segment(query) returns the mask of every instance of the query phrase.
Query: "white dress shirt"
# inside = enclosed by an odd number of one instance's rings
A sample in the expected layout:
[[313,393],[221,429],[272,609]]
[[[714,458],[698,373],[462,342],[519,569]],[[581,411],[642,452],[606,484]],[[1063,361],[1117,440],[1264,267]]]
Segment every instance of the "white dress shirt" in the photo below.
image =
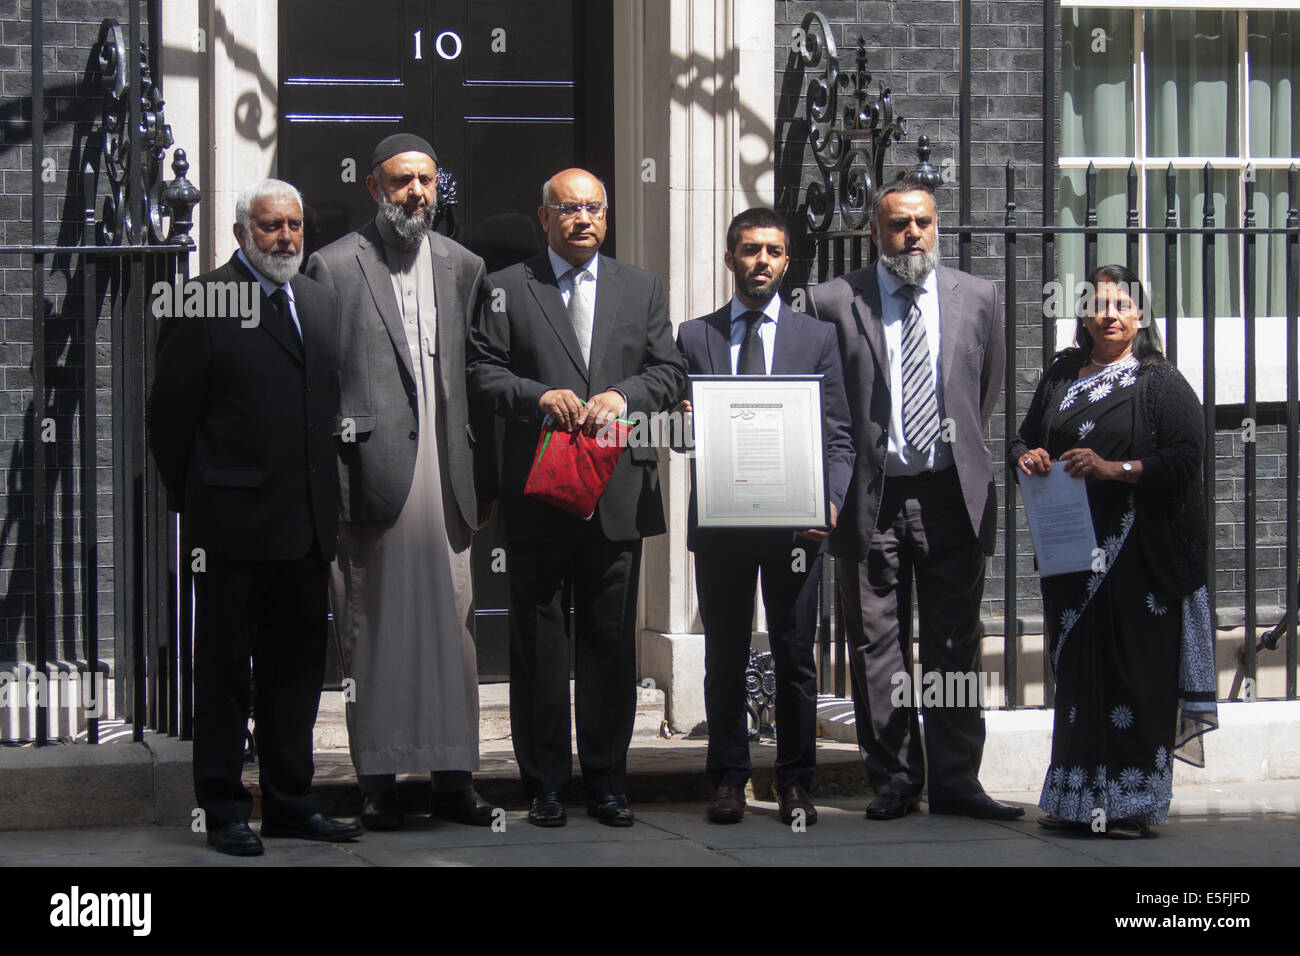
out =
[[[761,311],[764,316],[758,327],[758,333],[763,346],[765,371],[771,375],[777,321],[779,316],[781,301],[779,294],[774,294]],[[741,319],[742,314],[752,310],[733,295],[730,305],[730,353],[732,374],[737,374],[740,352],[749,324]]]

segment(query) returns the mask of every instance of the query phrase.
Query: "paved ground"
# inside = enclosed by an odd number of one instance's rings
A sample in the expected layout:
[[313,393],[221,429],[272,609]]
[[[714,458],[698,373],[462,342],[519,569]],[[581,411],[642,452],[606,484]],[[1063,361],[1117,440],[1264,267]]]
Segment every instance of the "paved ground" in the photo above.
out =
[[1293,866],[1300,857],[1300,786],[1294,781],[1177,789],[1171,821],[1153,839],[1134,841],[1060,835],[1037,826],[1036,793],[999,793],[997,798],[1027,807],[1026,819],[1015,823],[991,823],[918,812],[899,821],[876,822],[863,819],[867,796],[822,799],[820,823],[799,833],[779,824],[774,803],[756,802],[739,825],[717,826],[705,821],[703,802],[634,804],[638,825],[626,830],[607,829],[586,817],[581,807],[570,806],[570,823],[566,828],[545,830],[528,825],[523,810],[507,811],[503,831],[466,827],[411,815],[408,829],[395,833],[369,833],[355,844],[325,845],[296,840],[270,840],[266,856],[246,861],[216,854],[189,828],[157,826],[0,832],[0,866],[115,867],[186,866],[190,867],[555,866],[925,866],[1098,867],[1121,866],[1184,867]]

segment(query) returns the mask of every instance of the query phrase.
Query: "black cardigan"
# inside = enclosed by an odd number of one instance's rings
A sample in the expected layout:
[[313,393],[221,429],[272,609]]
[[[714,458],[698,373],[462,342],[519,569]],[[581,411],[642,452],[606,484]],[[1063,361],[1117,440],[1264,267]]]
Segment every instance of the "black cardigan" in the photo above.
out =
[[[1205,438],[1202,406],[1191,388],[1172,363],[1159,359],[1143,363],[1139,368],[1134,406],[1133,457],[1141,461],[1142,473],[1135,485],[1135,507],[1146,565],[1155,578],[1162,599],[1177,600],[1206,584],[1207,527],[1201,469]],[[1014,468],[1026,451],[1045,446],[1051,423],[1064,391],[1075,381],[1087,358],[1079,348],[1063,351],[1042,376],[1017,436],[1008,445],[1008,460]]]

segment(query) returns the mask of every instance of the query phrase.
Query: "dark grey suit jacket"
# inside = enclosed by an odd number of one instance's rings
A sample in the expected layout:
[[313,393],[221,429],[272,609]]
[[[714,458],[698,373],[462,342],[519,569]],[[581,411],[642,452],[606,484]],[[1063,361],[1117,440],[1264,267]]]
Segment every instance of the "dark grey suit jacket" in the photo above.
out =
[[[419,422],[413,366],[378,228],[373,221],[311,255],[306,273],[337,293],[340,306],[339,354],[341,375],[340,416],[336,434],[342,434],[350,419],[356,440],[340,442],[340,477],[343,521],[391,521],[398,516],[409,492],[416,455],[419,428],[433,425]],[[478,493],[491,497],[491,430],[471,425],[465,388],[465,335],[484,285],[485,269],[482,259],[441,234],[431,233],[437,318],[436,346],[442,393],[438,396],[439,410],[445,415],[446,467],[460,513],[468,530],[476,528]]]
[[[952,420],[953,456],[971,526],[985,553],[992,554],[995,542],[997,501],[990,453],[982,437],[1002,388],[1005,365],[1005,344],[996,287],[987,280],[941,266],[937,269],[940,315],[940,363],[945,417]],[[843,359],[856,454],[854,475],[836,531],[831,536],[831,551],[838,556],[860,561],[865,557],[879,513],[884,485],[891,401],[888,357],[881,318],[881,293],[874,264],[811,288],[810,313],[836,326]]]
[[[542,427],[538,403],[545,390],[571,388],[583,401],[612,387],[626,395],[629,414],[662,412],[676,402],[684,384],[683,362],[675,347],[659,277],[602,255],[599,264],[589,366],[585,363],[548,256],[544,254],[492,274],[469,343],[469,390],[476,409],[501,416],[506,421],[501,476],[501,500],[507,539],[514,541],[546,541],[573,532],[579,520],[556,508],[522,494]],[[623,453],[598,504],[595,518],[607,540],[622,541],[663,533],[665,526],[657,471],[658,449],[633,445]]]

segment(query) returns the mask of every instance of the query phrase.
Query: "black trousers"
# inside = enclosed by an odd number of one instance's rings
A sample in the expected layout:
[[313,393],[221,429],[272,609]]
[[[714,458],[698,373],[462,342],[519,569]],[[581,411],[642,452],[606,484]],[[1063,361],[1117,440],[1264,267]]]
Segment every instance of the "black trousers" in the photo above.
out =
[[636,697],[635,628],[641,540],[607,541],[594,524],[570,537],[541,544],[512,542],[507,555],[510,584],[510,706],[513,741],[525,793],[531,796],[564,790],[571,776],[572,759],[570,746],[568,611],[565,601],[568,585],[572,584],[575,683],[574,704],[579,762],[585,787],[593,795],[625,792],[627,755],[635,719]]
[[851,673],[858,739],[869,779],[877,792],[888,790],[909,796],[919,794],[927,779],[913,691],[923,702],[925,749],[929,762],[929,799],[957,801],[982,790],[977,779],[986,732],[978,701],[969,694],[944,695],[938,706],[924,706],[923,686],[916,686],[912,665],[912,581],[915,576],[918,606],[921,673],[973,674],[979,682],[979,612],[987,559],[972,529],[954,468],[935,473],[886,478],[880,513],[867,558],[859,564],[839,561],[837,577],[850,650]]
[[263,820],[285,821],[305,818],[320,809],[310,789],[313,772],[313,733],[323,678],[327,624],[327,566],[314,542],[306,556],[296,560],[256,562],[233,561],[207,556],[205,570],[195,574],[194,729],[193,766],[196,797],[209,829],[249,820],[253,799],[242,783],[242,752],[250,704],[250,657],[256,690],[255,718]]
[[714,785],[744,786],[752,771],[747,734],[745,672],[750,648],[755,590],[760,577],[777,685],[775,712],[777,736],[776,776],[779,789],[797,783],[809,788],[815,766],[816,707],[817,691],[814,647],[821,565],[820,543],[796,538],[788,532],[728,535],[695,549],[696,590],[705,634],[705,703],[709,734],[706,769]]

